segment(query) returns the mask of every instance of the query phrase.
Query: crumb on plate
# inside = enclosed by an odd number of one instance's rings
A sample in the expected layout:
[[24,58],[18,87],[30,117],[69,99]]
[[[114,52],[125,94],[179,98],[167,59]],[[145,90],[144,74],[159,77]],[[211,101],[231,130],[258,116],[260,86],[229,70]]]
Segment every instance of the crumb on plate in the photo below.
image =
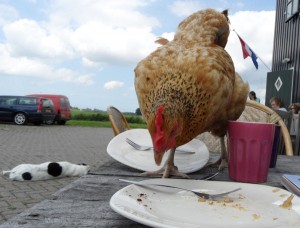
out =
[[232,203],[233,201],[233,200],[229,198],[225,198],[224,201],[226,203]]
[[287,194],[282,194],[279,196],[283,198],[287,197]]
[[257,220],[261,218],[262,217],[258,214],[252,214],[252,218],[255,220]]
[[294,195],[292,194],[279,206],[283,208],[288,208],[292,206],[292,201],[294,197]]
[[241,194],[239,194],[239,199],[245,199],[246,197]]
[[199,197],[198,202],[206,202],[206,199],[203,197]]

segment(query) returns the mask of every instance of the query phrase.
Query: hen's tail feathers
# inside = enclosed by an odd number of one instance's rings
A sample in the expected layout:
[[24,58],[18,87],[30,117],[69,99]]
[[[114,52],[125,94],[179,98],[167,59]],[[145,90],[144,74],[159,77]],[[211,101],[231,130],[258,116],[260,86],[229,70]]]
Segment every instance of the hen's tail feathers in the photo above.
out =
[[161,45],[164,45],[168,43],[170,41],[167,39],[162,37],[158,37],[158,39],[154,42]]

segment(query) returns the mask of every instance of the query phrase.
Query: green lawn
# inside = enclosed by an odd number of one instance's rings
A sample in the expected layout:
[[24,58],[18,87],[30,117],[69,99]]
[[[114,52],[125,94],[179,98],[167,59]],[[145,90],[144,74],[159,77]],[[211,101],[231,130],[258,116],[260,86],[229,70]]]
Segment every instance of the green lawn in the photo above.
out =
[[[71,126],[75,126],[92,127],[98,127],[111,128],[111,123],[108,121],[99,121],[81,120],[71,120],[67,121],[66,125]],[[139,124],[141,123],[129,123],[130,127],[133,128],[147,128],[145,123]]]
[[[72,116],[71,120],[67,121],[66,125],[71,126],[75,126],[94,127],[98,127],[111,128],[111,125],[108,116],[107,112],[100,111],[84,110],[72,109],[71,112],[71,116]],[[123,113],[126,119],[130,126],[130,128],[146,128],[146,124],[142,117],[133,113]]]

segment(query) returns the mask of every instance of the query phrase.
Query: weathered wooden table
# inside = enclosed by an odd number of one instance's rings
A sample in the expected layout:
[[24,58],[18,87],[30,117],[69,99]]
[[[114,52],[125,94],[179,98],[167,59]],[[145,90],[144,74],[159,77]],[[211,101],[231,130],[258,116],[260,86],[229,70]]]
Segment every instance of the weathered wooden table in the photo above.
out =
[[[109,203],[111,196],[120,189],[128,184],[119,181],[118,178],[124,178],[138,180],[145,179],[139,176],[141,172],[126,166],[116,161],[111,160],[96,170],[97,175],[88,175],[81,178],[55,193],[52,198],[44,201],[18,215],[0,226],[1,227],[93,227],[147,227],[128,219],[116,213],[110,208]],[[268,181],[264,184],[277,187],[282,187],[280,180],[281,175],[287,173],[300,175],[300,156],[293,157],[279,156],[276,167],[269,170]],[[216,171],[216,170],[207,167],[189,175],[194,179],[198,179]],[[213,180],[224,181],[230,181],[227,168],[215,178]],[[214,153],[210,153],[210,161],[216,160],[219,155]]]

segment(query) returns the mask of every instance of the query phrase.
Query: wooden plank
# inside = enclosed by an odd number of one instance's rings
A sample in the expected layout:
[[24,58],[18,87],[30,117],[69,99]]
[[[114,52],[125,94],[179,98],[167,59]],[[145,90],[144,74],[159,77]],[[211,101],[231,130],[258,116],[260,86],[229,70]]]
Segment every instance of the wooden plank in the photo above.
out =
[[[25,211],[14,218],[1,225],[0,227],[40,227],[38,228],[49,227],[147,227],[128,219],[114,212],[109,205],[109,201],[113,194],[127,185],[127,183],[121,182],[118,179],[125,176],[129,177],[131,172],[131,179],[138,180],[146,179],[137,175],[141,172],[128,167],[116,161],[109,161],[95,171],[101,175],[87,175],[80,178],[64,188],[55,193],[50,199],[44,201]],[[273,186],[282,187],[280,180],[281,175],[287,173],[300,175],[300,156],[295,156],[291,157],[279,155],[276,168],[269,169],[268,181],[262,184]],[[203,175],[215,172],[215,168],[207,167],[189,175],[194,179],[202,178]],[[228,168],[221,173],[214,180],[225,181],[231,181],[228,176]],[[211,153],[211,160],[218,158],[219,154],[215,153]]]

